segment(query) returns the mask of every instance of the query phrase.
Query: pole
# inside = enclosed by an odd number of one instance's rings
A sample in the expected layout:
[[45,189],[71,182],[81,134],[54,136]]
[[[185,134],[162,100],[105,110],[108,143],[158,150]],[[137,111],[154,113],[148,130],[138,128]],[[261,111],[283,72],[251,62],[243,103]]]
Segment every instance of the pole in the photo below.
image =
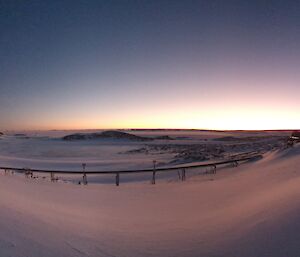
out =
[[181,177],[182,181],[185,181],[186,177],[186,171],[184,167],[182,170],[182,176]]
[[156,160],[153,160],[153,170],[152,179],[151,183],[154,184],[155,184],[155,180],[156,170]]
[[88,184],[87,180],[87,176],[85,172],[86,164],[87,163],[82,163],[83,173],[83,184],[86,185]]
[[88,184],[86,172],[85,174],[84,172],[83,177],[83,184],[86,185]]
[[116,173],[116,186],[120,186],[119,185],[120,180],[119,182],[120,178],[120,177],[119,173]]
[[52,171],[50,174],[51,178],[51,182],[54,182],[55,180],[54,173]]

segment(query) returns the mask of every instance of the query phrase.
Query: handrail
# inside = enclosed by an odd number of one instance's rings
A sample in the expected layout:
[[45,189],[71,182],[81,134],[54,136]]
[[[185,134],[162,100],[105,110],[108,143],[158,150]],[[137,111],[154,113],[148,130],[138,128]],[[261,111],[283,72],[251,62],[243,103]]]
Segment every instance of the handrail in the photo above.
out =
[[[29,172],[44,173],[49,173],[70,174],[98,174],[96,175],[105,174],[115,174],[142,173],[153,172],[153,168],[144,169],[132,170],[117,170],[107,171],[109,170],[103,171],[82,171],[60,170],[49,170],[24,168],[0,167],[1,170],[10,170],[22,172],[31,171]],[[193,168],[210,167],[227,164],[250,160],[263,157],[261,156],[263,155],[256,155],[252,156],[238,159],[234,159],[223,161],[203,164],[185,165],[170,167],[159,168],[155,168],[156,173],[157,172],[164,171],[176,170]]]

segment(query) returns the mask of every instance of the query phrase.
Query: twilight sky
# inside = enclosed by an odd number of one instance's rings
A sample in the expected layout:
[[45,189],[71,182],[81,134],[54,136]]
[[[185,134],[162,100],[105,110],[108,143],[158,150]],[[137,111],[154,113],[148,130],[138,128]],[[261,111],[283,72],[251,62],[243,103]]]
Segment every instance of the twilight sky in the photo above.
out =
[[0,0],[0,129],[65,129],[98,128],[192,128],[223,129],[300,129],[300,1],[275,0],[227,1],[142,1],[112,1],[42,0],[38,1],[26,0]]

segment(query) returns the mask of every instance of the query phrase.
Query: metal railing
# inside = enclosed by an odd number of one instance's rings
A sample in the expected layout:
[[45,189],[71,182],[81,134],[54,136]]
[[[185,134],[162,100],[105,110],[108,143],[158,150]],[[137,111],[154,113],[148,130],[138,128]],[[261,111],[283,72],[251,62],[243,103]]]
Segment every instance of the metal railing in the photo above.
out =
[[55,174],[66,175],[82,175],[83,181],[82,181],[85,186],[88,182],[87,179],[87,175],[100,175],[111,174],[115,175],[115,183],[118,187],[120,183],[120,174],[145,173],[152,173],[151,183],[155,185],[156,179],[156,172],[165,172],[177,170],[179,177],[183,182],[186,178],[186,169],[203,168],[211,168],[210,174],[216,174],[217,166],[220,166],[228,164],[232,164],[233,167],[238,167],[239,163],[262,158],[262,155],[258,154],[252,156],[236,159],[231,159],[229,160],[210,163],[189,165],[182,165],[171,167],[167,167],[157,168],[154,161],[153,168],[132,170],[122,170],[100,171],[85,171],[86,164],[83,164],[83,171],[59,170],[55,170],[22,168],[2,167],[0,165],[0,170],[4,170],[5,174],[9,172],[16,172],[25,174],[26,177],[33,177],[34,173],[45,173],[50,174],[51,181],[56,181]]

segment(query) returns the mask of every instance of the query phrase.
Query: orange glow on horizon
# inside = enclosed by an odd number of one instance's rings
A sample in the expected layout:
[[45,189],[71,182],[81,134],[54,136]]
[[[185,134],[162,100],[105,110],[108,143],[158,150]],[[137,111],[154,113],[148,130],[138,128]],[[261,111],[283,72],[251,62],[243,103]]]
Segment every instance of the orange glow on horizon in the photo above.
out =
[[234,112],[218,111],[219,112],[212,111],[204,113],[194,112],[178,112],[175,114],[172,112],[156,113],[145,115],[143,114],[129,115],[121,117],[111,117],[110,119],[106,119],[94,117],[88,117],[84,119],[71,119],[60,121],[53,120],[48,123],[38,124],[32,127],[30,126],[26,127],[27,130],[33,130],[37,129],[42,130],[50,130],[54,129],[61,130],[104,129],[128,129],[132,128],[143,129],[153,129],[157,128],[168,129],[199,129],[222,130],[273,130],[300,129],[300,116],[298,112],[293,112],[287,113],[282,111],[260,110],[256,110],[248,111],[242,110]]
[[[121,90],[112,101],[99,101],[97,92],[92,93],[83,91],[76,103],[73,98],[67,101],[56,102],[46,105],[41,102],[35,104],[40,108],[32,108],[20,113],[17,118],[11,115],[6,130],[54,130],[113,129],[139,128],[144,129],[150,128],[181,129],[241,130],[275,130],[300,129],[300,116],[298,95],[284,88],[284,78],[275,82],[261,79],[233,77],[226,76],[203,80],[197,78],[173,82],[174,91],[163,86],[159,91],[152,91],[151,86],[148,87],[149,91],[137,91],[129,92]],[[286,79],[286,83],[295,88],[295,81],[290,81]],[[200,89],[199,84],[207,86],[205,90]],[[185,89],[184,85],[188,85],[189,90]],[[214,89],[216,87],[221,89],[219,91]]]

